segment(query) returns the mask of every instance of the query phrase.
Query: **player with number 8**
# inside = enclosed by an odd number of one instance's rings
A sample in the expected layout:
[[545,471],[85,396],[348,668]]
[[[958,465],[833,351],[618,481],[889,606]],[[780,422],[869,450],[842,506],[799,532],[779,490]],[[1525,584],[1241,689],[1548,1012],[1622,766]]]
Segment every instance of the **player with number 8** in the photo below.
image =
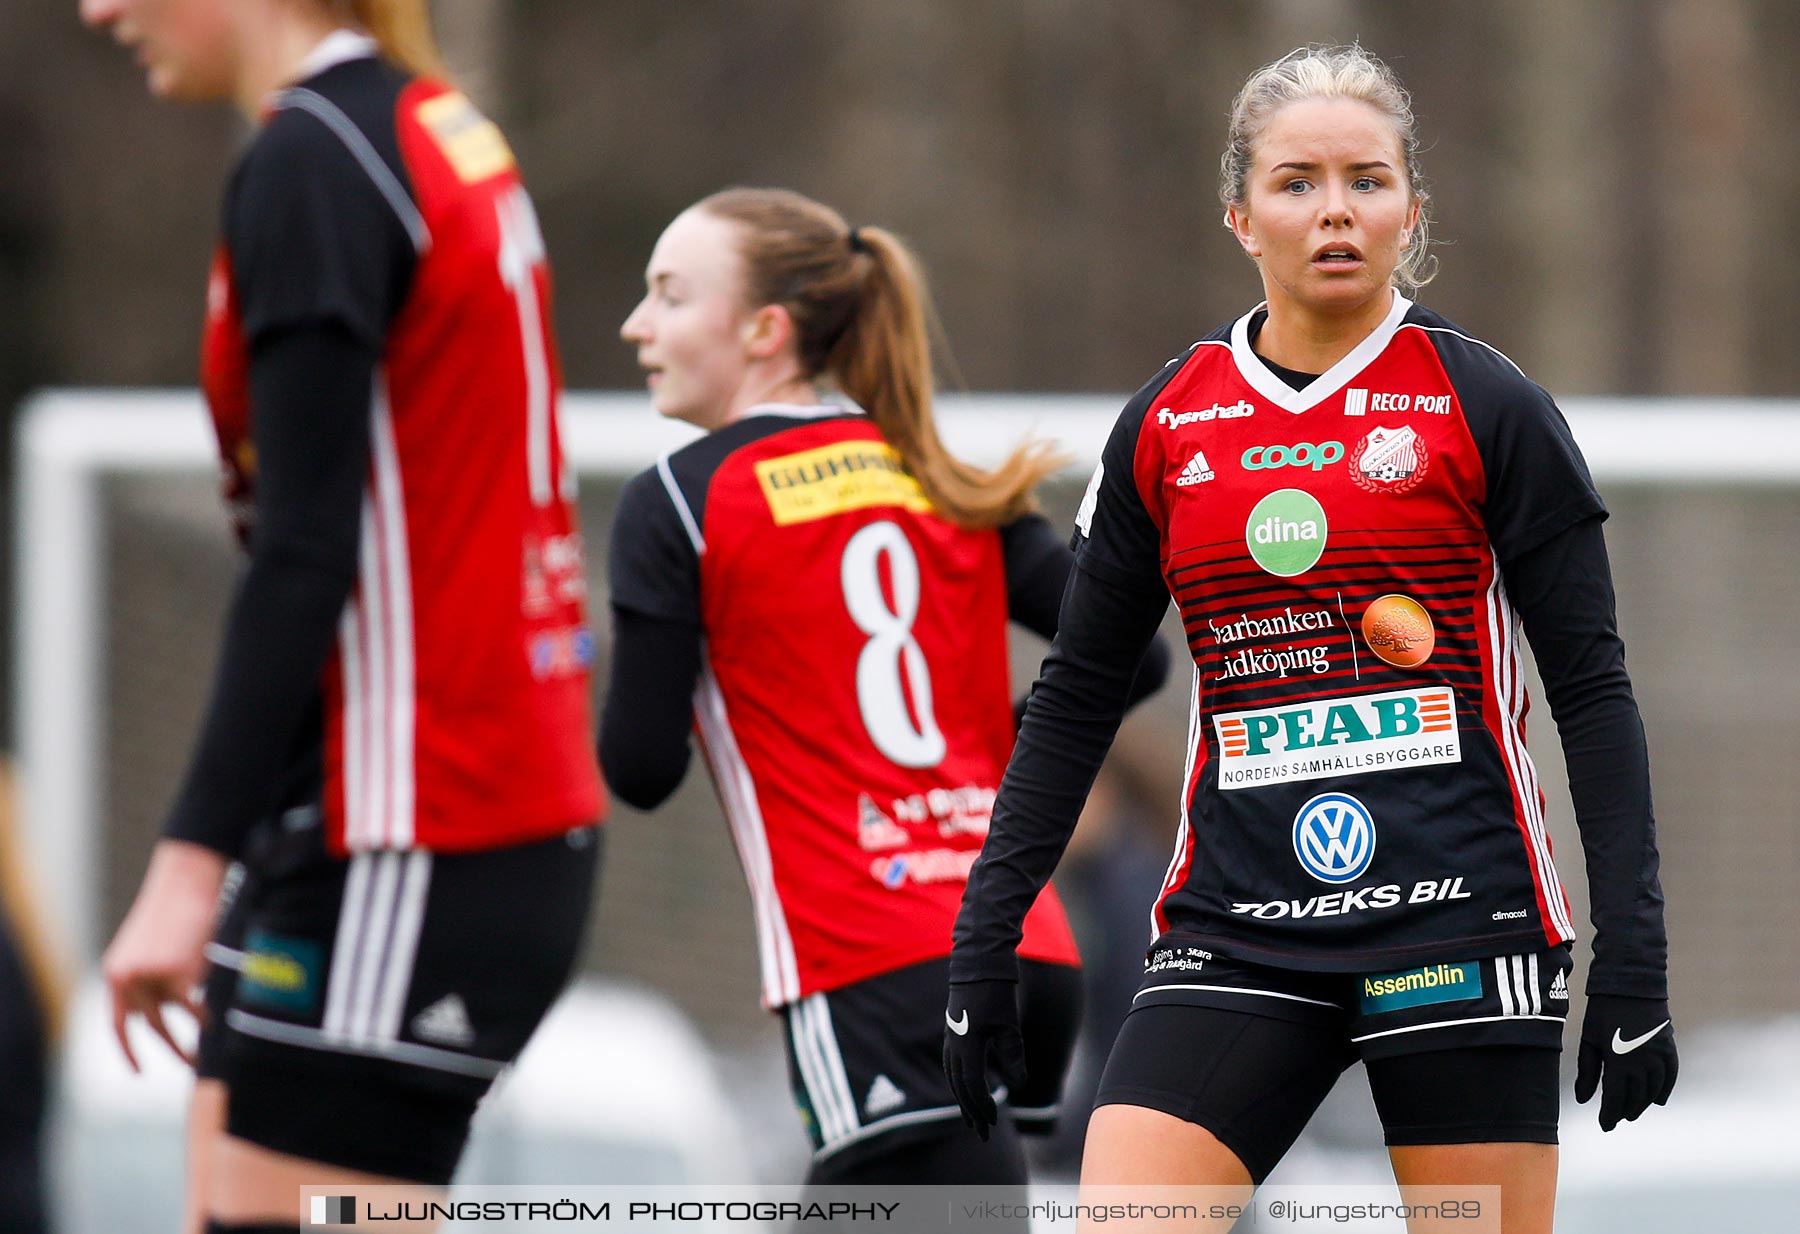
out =
[[[1051,637],[1073,556],[1034,508],[1032,489],[1062,461],[1039,444],[1023,445],[991,473],[947,453],[933,421],[925,291],[915,260],[897,237],[877,227],[852,228],[833,210],[790,191],[735,189],[713,195],[680,214],[661,235],[646,270],[647,293],[621,329],[645,370],[655,410],[708,431],[629,483],[614,518],[610,573],[615,645],[601,736],[602,763],[615,794],[642,809],[662,803],[682,780],[697,728],[750,886],[766,1005],[782,1016],[796,1101],[813,1142],[812,1183],[1024,1182],[1025,1166],[1015,1130],[1045,1127],[1056,1100],[1078,1017],[1080,982],[1072,936],[1053,890],[1026,917],[1021,1001],[1035,1050],[1004,1096],[1014,1116],[984,1145],[964,1128],[938,1069],[951,925],[1013,739],[1006,641],[1008,619]],[[1167,650],[1159,644],[1145,658],[1135,693],[1148,695],[1166,673]]]

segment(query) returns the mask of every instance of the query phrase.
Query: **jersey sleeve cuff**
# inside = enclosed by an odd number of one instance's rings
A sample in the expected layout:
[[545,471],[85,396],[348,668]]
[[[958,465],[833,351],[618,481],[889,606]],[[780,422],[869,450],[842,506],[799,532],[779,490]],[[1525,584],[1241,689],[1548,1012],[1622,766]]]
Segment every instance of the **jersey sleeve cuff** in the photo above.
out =
[[[1590,518],[1606,519],[1610,513],[1596,494],[1584,493],[1577,499],[1563,504],[1540,516],[1508,546],[1508,560],[1515,561],[1545,544],[1561,533]],[[1503,570],[1507,563],[1501,562]]]
[[1016,950],[997,955],[981,955],[958,951],[952,953],[949,963],[948,979],[952,984],[988,980],[1003,980],[1017,983],[1019,979],[1019,970]]

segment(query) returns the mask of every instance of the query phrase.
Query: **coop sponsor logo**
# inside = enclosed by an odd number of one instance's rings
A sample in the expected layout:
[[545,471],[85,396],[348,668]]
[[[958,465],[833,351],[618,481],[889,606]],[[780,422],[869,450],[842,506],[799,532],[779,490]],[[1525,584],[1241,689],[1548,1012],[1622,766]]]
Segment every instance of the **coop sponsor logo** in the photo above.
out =
[[1254,406],[1247,401],[1241,400],[1231,405],[1223,405],[1216,403],[1208,408],[1180,412],[1166,406],[1157,411],[1157,423],[1166,429],[1178,429],[1194,423],[1210,422],[1216,419],[1231,419],[1248,417],[1254,414]]
[[1222,713],[1214,718],[1219,754],[1218,785],[1221,790],[1237,790],[1287,782],[1392,770],[1396,768],[1461,762],[1460,742],[1450,689],[1439,687],[1315,701],[1294,706]]
[[1345,452],[1344,444],[1335,440],[1321,443],[1303,442],[1290,445],[1277,445],[1254,446],[1244,451],[1239,460],[1246,470],[1276,469],[1289,466],[1308,467],[1316,472],[1342,459]]
[[1435,629],[1428,612],[1419,602],[1405,595],[1391,594],[1376,598],[1365,611],[1361,623],[1362,636],[1372,652],[1385,663],[1398,668],[1416,668],[1429,660],[1435,648]]

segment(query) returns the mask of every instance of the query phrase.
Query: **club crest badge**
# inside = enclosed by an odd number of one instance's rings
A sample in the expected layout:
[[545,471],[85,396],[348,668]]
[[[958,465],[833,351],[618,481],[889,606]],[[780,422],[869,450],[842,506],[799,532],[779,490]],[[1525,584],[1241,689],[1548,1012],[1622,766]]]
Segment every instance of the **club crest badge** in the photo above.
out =
[[1403,426],[1398,428],[1378,427],[1369,432],[1358,445],[1352,455],[1351,475],[1355,482],[1366,491],[1400,495],[1409,492],[1421,482],[1427,473],[1429,456],[1425,442],[1412,427]]

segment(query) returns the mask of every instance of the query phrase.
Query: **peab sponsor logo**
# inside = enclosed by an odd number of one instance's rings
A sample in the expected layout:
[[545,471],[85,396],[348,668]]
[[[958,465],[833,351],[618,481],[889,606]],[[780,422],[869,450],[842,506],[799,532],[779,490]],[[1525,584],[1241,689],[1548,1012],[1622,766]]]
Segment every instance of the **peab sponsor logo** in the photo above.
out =
[[1221,713],[1213,719],[1219,748],[1218,787],[1226,791],[1332,776],[1354,775],[1406,767],[1460,762],[1460,742],[1450,689],[1443,687],[1324,699],[1290,706]]
[[1275,491],[1262,498],[1252,510],[1246,524],[1246,543],[1251,556],[1264,570],[1279,577],[1292,577],[1302,574],[1316,564],[1325,549],[1328,527],[1325,511],[1316,498],[1303,490],[1290,488]]
[[1169,429],[1178,429],[1190,424],[1210,422],[1216,419],[1246,418],[1254,414],[1254,408],[1249,402],[1241,400],[1231,405],[1215,404],[1207,408],[1188,411],[1177,411],[1168,407],[1160,408],[1157,413],[1157,424]]

